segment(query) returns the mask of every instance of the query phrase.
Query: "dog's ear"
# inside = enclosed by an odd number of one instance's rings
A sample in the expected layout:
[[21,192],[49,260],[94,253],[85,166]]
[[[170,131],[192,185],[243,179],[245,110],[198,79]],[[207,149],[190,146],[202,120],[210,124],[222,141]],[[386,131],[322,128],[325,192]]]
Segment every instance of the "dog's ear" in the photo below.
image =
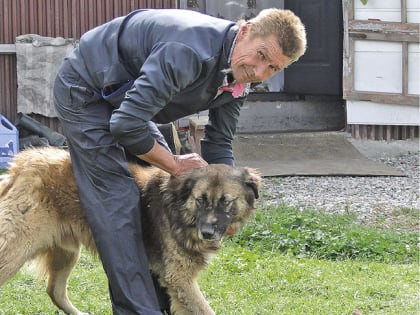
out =
[[250,188],[253,191],[255,199],[259,199],[259,192],[261,188],[261,185],[262,181],[260,173],[256,170],[251,168],[245,167],[243,170],[244,181],[246,186]]
[[187,175],[189,174],[185,175],[185,179],[183,182],[180,192],[180,196],[182,200],[186,200],[191,196],[192,190],[196,182],[196,179],[192,177],[190,177]]
[[196,178],[190,173],[188,173],[183,175],[177,176],[171,176],[168,183],[167,187],[170,192],[174,197],[176,200],[180,200],[184,201],[188,199],[196,182]]

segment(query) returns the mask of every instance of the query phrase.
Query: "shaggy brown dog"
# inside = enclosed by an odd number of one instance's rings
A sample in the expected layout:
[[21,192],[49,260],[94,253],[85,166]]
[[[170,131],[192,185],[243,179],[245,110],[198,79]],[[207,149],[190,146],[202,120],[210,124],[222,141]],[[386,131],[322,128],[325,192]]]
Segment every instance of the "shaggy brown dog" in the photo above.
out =
[[[175,177],[153,167],[146,168],[130,163],[130,169],[142,193],[142,216],[144,240],[151,269],[162,286],[167,288],[171,301],[171,311],[175,314],[214,314],[201,292],[196,280],[200,271],[204,269],[211,256],[219,249],[225,236],[235,233],[253,213],[261,182],[260,174],[249,168],[236,169],[223,165],[214,165],[195,170],[185,176]],[[66,287],[69,274],[78,260],[82,244],[95,253],[96,249],[89,228],[79,204],[77,187],[73,176],[69,154],[65,150],[53,148],[25,149],[15,157],[7,174],[3,175],[0,184],[0,285],[9,279],[29,260],[36,258],[48,278],[46,290],[54,303],[67,314],[83,314],[68,300]]]

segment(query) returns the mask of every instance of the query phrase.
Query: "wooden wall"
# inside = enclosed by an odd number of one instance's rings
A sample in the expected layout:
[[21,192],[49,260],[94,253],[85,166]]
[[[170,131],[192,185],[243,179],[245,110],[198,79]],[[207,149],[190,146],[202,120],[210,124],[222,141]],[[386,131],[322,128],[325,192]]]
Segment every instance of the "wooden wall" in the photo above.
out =
[[419,1],[409,0],[369,0],[365,6],[358,0],[344,0],[343,5],[345,31],[343,65],[343,96],[347,101],[347,122],[352,133],[356,137],[381,140],[404,139],[418,137],[420,121],[419,110],[420,80],[419,76],[420,50],[419,38],[420,6]]

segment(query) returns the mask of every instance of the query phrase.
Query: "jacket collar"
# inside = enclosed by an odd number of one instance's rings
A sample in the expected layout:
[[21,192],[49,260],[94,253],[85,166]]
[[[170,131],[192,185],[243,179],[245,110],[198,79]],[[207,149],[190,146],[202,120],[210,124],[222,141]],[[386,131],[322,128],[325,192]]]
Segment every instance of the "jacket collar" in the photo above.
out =
[[238,27],[235,25],[228,30],[225,39],[223,43],[222,50],[221,66],[220,69],[222,70],[230,68],[230,57],[234,42],[238,31]]

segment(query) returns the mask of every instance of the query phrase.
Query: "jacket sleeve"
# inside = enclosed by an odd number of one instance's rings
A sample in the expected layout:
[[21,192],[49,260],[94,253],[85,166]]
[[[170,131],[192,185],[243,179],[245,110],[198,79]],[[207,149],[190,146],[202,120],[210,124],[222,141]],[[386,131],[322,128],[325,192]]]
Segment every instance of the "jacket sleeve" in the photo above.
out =
[[203,158],[210,164],[225,164],[234,166],[234,157],[232,147],[232,142],[235,134],[241,106],[242,107],[245,98],[240,98],[216,108],[210,109],[209,112],[209,119],[208,123],[205,127],[205,131],[204,136],[200,143],[201,145],[201,153]]
[[132,153],[136,155],[147,153],[153,147],[154,139],[150,133],[148,126],[148,122],[161,110],[169,103],[173,96],[193,82],[199,77],[202,67],[201,61],[194,50],[180,43],[165,43],[156,45],[142,66],[139,76],[134,82],[130,90],[127,91],[124,99],[119,108],[114,111],[110,120],[110,131],[119,141],[122,145]]

